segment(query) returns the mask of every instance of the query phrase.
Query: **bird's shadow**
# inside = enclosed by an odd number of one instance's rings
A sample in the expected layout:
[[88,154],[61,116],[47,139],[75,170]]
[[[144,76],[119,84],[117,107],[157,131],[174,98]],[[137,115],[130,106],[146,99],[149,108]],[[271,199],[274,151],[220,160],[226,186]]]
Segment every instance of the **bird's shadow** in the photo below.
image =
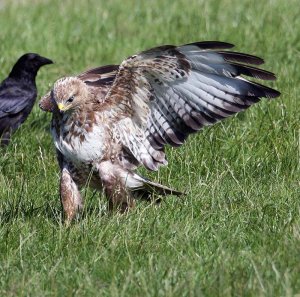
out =
[[[60,225],[64,222],[64,218],[62,209],[61,205],[57,201],[53,201],[47,202],[40,206],[37,206],[33,203],[28,201],[25,203],[9,203],[4,207],[0,211],[0,225],[3,226],[11,223],[18,220],[33,220],[34,218],[41,217],[47,220],[56,225]],[[88,217],[94,216],[101,217],[107,216],[108,213],[106,209],[103,205],[94,203],[89,203],[84,208],[78,215],[76,219],[81,221]]]
[[[27,200],[23,200],[22,195],[18,195],[18,198],[10,201],[6,201],[5,205],[2,205],[0,212],[0,225],[3,226],[18,220],[33,220],[39,217],[48,221],[56,225],[60,225],[64,223],[63,209],[58,197],[48,197],[47,201],[41,205],[37,206],[34,200],[29,201]],[[104,217],[112,217],[116,212],[108,210],[108,203],[104,196],[95,191],[88,193],[83,191],[83,198],[85,202],[84,208],[79,212],[74,222],[84,221],[88,218],[95,218],[100,219]],[[148,205],[158,205],[161,203],[161,199],[154,196],[146,199],[138,199],[140,203]]]

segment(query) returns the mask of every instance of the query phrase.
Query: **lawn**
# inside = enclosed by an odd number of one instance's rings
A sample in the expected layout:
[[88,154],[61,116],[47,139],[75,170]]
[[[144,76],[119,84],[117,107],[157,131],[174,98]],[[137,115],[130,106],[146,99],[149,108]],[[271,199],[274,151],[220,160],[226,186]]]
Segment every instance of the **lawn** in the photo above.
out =
[[55,0],[1,0],[0,5],[0,79],[6,77],[16,59],[25,52],[36,52],[54,60],[56,64],[41,68],[37,80],[39,96],[43,95],[57,78],[65,75],[76,74],[90,67],[121,62],[126,57],[144,49],[163,44],[181,44],[201,40],[217,40],[230,42],[236,45],[236,50],[260,56],[266,60],[265,68],[276,73],[278,80],[267,84],[281,91],[281,97],[271,101],[264,100],[245,112],[190,137],[185,145],[178,149],[168,149],[169,166],[156,173],[141,172],[159,182],[187,192],[184,198],[166,197],[159,206],[139,202],[136,209],[127,215],[112,215],[107,212],[105,198],[89,190],[84,190],[85,206],[81,220],[67,228],[62,222],[58,190],[59,172],[49,131],[50,115],[42,112],[36,105],[28,120],[17,132],[8,148],[0,150],[0,296],[255,296],[300,296],[300,192],[299,187],[300,133],[299,82],[300,34],[299,1],[269,0],[180,1],[70,0],[63,1]]

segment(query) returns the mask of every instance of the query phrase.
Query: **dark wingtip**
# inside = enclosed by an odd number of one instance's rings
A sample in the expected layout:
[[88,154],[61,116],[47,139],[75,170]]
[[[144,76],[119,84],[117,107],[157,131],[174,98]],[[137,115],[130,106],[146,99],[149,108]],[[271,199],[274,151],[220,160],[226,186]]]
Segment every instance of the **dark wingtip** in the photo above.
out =
[[111,64],[113,65],[109,65],[93,68],[88,70],[83,73],[96,74],[105,74],[110,72],[117,71],[119,67],[119,65],[117,65]]
[[[250,70],[249,73],[251,73],[253,77],[258,79],[265,80],[275,81],[276,79],[276,75],[271,72],[259,69],[260,70]],[[248,75],[247,73],[246,75]]]
[[271,90],[273,91],[268,93],[268,98],[276,98],[280,96],[282,94],[280,92],[274,89]]
[[202,49],[229,49],[234,47],[234,45],[230,43],[217,41],[203,41],[201,42],[196,42],[185,44],[186,45],[194,45]]
[[249,64],[258,65],[264,64],[264,60],[262,58],[252,55],[242,53],[238,52],[224,51],[217,52],[222,55],[223,58],[227,61],[232,62],[236,62]]
[[274,89],[261,84],[256,82],[251,81],[247,81],[255,87],[257,88],[257,90],[261,91],[261,94],[257,96],[260,98],[262,97],[270,99],[276,98],[280,96],[281,94],[280,92]]
[[277,79],[274,73],[264,70],[262,73],[262,75],[260,75],[257,77],[264,80],[268,80],[275,81]]
[[272,81],[276,80],[276,77],[274,73],[261,69],[247,65],[235,63],[236,62],[229,62],[231,66],[235,67],[238,72],[239,75],[243,74],[244,75],[252,77],[263,80],[272,80]]

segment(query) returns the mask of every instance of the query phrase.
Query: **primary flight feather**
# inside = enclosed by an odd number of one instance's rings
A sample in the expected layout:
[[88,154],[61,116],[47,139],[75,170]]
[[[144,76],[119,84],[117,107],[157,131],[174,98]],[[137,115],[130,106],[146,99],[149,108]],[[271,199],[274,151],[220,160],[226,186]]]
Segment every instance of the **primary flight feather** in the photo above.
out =
[[134,198],[146,198],[152,193],[164,195],[169,194],[181,195],[181,193],[143,178],[133,171],[142,164],[149,170],[156,170],[167,162],[164,150],[164,145],[180,146],[190,134],[247,108],[262,98],[275,98],[281,94],[276,90],[248,80],[243,77],[248,76],[264,80],[275,80],[275,74],[249,65],[259,65],[263,63],[262,59],[254,56],[236,52],[228,51],[233,45],[222,42],[206,41],[177,46],[167,45],[154,48],[130,57],[122,62],[120,66],[115,65],[101,67],[89,70],[76,77],[66,77],[58,80],[49,93],[42,98],[39,106],[44,110],[53,112],[51,131],[57,151],[61,171],[60,194],[67,220],[71,220],[82,206],[82,201],[79,190],[83,186],[87,184],[97,189],[104,189],[111,208],[118,208],[124,211],[134,205]]

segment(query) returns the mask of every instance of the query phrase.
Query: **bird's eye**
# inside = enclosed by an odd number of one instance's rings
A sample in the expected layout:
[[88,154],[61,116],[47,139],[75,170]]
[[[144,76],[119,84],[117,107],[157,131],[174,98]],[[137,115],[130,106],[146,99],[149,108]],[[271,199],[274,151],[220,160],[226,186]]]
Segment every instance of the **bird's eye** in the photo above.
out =
[[75,96],[71,96],[67,101],[69,103],[73,102]]

